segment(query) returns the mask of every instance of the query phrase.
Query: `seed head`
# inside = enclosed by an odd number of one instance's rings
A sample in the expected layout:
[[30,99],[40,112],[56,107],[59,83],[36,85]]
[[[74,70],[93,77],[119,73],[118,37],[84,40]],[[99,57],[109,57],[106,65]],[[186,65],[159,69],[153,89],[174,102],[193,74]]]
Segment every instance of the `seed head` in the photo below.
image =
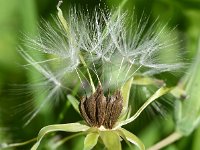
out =
[[[114,107],[119,107],[121,96],[120,92],[115,89],[120,89],[126,81],[133,77],[136,73],[142,75],[151,76],[162,72],[171,71],[176,71],[184,66],[182,63],[161,63],[159,56],[160,52],[173,45],[174,39],[165,40],[165,42],[161,42],[160,37],[164,36],[169,38],[169,34],[164,32],[165,26],[159,29],[158,29],[156,20],[151,26],[147,27],[148,17],[143,17],[138,21],[134,20],[134,16],[130,16],[126,13],[121,13],[119,12],[114,14],[108,12],[104,13],[103,10],[96,11],[92,14],[79,12],[73,9],[66,18],[64,23],[59,19],[53,17],[54,23],[45,22],[44,20],[40,28],[40,36],[33,38],[27,38],[27,46],[40,53],[45,54],[45,57],[39,60],[30,55],[28,51],[21,49],[22,56],[30,63],[24,66],[28,67],[31,65],[43,75],[45,79],[45,85],[49,86],[49,83],[51,83],[48,93],[47,100],[41,104],[43,106],[50,101],[54,95],[58,95],[63,87],[66,91],[68,87],[66,83],[70,81],[71,75],[73,75],[73,82],[81,82],[82,86],[86,92],[90,91],[92,87],[93,92],[89,98],[85,97],[82,98],[81,107],[82,114],[87,122],[91,125],[99,126],[104,122],[104,126],[111,128],[115,121],[108,123],[105,119],[103,112],[99,110],[104,110],[107,115],[106,117],[115,118],[114,121],[118,116],[119,112],[114,112]],[[102,87],[104,88],[104,92],[108,89],[114,89],[115,93],[112,95],[105,98]],[[102,86],[101,88],[100,84],[95,91],[95,82],[101,82]],[[34,116],[38,113],[39,109],[33,112]],[[125,18],[133,18],[133,21],[128,20]],[[83,114],[86,113],[87,117]]]
[[112,129],[116,122],[122,110],[123,99],[120,91],[118,89],[113,95],[106,97],[104,95],[103,90],[101,85],[98,85],[98,86],[95,92],[89,98],[85,97],[82,98],[80,103],[79,105],[79,109],[80,111],[82,116],[89,125],[95,127],[99,127],[103,125],[104,127],[108,129]]

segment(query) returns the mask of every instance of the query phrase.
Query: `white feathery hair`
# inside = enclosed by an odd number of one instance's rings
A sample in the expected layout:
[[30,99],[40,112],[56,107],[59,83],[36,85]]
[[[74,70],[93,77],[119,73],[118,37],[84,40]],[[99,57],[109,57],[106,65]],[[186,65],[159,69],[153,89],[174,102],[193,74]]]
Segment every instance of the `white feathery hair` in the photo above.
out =
[[[76,72],[80,80],[85,80],[81,74],[84,74],[79,67],[81,66],[80,54],[81,54],[90,71],[92,71],[105,88],[111,86],[112,81],[118,88],[137,72],[143,75],[152,75],[168,71],[175,71],[183,67],[183,63],[159,63],[159,52],[173,45],[175,40],[173,39],[166,39],[164,43],[159,38],[163,36],[169,37],[168,33],[164,33],[165,25],[159,29],[157,23],[157,19],[152,25],[147,26],[149,17],[143,17],[138,21],[134,20],[134,15],[129,16],[128,13],[104,13],[102,10],[96,11],[92,14],[79,12],[74,9],[72,9],[66,19],[68,26],[68,32],[64,29],[63,25],[58,18],[53,17],[54,23],[43,21],[39,29],[41,34],[35,38],[26,38],[26,46],[43,54],[48,55],[41,60],[34,59],[28,51],[24,49],[19,50],[27,62],[46,78],[46,82],[53,82],[53,87],[51,88],[47,97],[47,101],[50,101],[51,97],[61,88],[66,86],[62,83],[66,75],[72,72]],[[39,112],[36,110],[32,117],[28,122]],[[57,67],[48,67],[52,65]],[[127,18],[133,18],[128,20]]]

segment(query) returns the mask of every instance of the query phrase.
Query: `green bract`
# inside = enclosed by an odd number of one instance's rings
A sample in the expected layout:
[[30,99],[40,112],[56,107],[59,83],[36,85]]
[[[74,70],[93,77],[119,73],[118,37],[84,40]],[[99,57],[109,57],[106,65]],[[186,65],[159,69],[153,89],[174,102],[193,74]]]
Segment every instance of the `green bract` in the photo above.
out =
[[[120,126],[122,126],[135,120],[146,107],[152,102],[161,96],[167,93],[171,90],[170,88],[162,87],[156,91],[142,106],[133,116],[129,118],[127,114],[130,113],[126,110],[124,110],[124,115],[128,117],[125,118],[125,117],[115,124],[117,125],[112,129],[105,129],[102,125],[100,128],[90,127],[84,124],[78,123],[59,124],[55,125],[50,125],[45,127],[41,129],[38,135],[37,139],[35,139],[22,143],[13,144],[5,146],[5,147],[9,147],[18,146],[24,145],[34,141],[34,140],[38,140],[37,141],[30,150],[37,150],[42,140],[48,133],[60,131],[67,132],[74,132],[72,133],[79,132],[75,134],[66,138],[65,138],[57,143],[55,143],[54,147],[55,149],[68,140],[77,136],[85,134],[86,136],[84,142],[84,150],[89,150],[93,148],[97,143],[100,138],[103,142],[103,143],[108,150],[121,150],[121,139],[124,139],[129,146],[130,146],[129,142],[133,144],[139,148],[141,150],[145,150],[145,147],[141,140],[136,136],[130,132]],[[127,81],[125,85],[121,88],[123,95],[126,95],[127,100],[125,104],[128,103],[128,96],[131,88],[130,84],[134,83],[134,79],[130,79],[132,80]],[[76,99],[72,96],[68,94],[68,98],[71,103],[72,101],[72,105],[78,112],[78,103]],[[128,109],[128,106],[124,108]]]

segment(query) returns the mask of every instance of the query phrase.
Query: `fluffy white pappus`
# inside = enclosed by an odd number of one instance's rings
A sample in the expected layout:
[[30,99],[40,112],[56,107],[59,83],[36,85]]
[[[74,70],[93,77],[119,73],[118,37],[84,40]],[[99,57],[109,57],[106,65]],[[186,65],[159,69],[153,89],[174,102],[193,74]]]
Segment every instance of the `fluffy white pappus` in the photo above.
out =
[[[72,9],[66,19],[66,27],[57,17],[53,17],[53,23],[43,21],[39,29],[41,34],[35,38],[26,38],[26,46],[41,53],[47,55],[40,60],[34,59],[25,49],[20,52],[30,65],[34,67],[37,71],[43,75],[47,82],[53,82],[53,87],[50,91],[47,97],[47,101],[62,87],[68,88],[63,82],[65,82],[66,76],[73,72],[77,73],[77,76],[80,80],[84,88],[85,88],[84,84],[86,80],[92,87],[88,72],[89,71],[92,76],[92,80],[96,83],[96,81],[101,82],[105,89],[110,89],[112,85],[116,88],[118,88],[137,73],[137,74],[148,75],[152,75],[168,71],[176,71],[183,67],[183,63],[171,62],[173,63],[167,63],[160,61],[160,53],[167,49],[171,49],[176,44],[176,38],[171,38],[170,36],[171,32],[167,33],[165,31],[166,26],[160,26],[157,20],[150,25],[148,21],[150,18],[142,16],[138,21],[135,16],[117,11],[113,13],[106,13],[101,10],[96,10],[90,14],[89,12],[85,13],[79,12],[75,9]],[[36,110],[31,119],[37,114],[40,108]],[[69,80],[75,77],[69,76]]]

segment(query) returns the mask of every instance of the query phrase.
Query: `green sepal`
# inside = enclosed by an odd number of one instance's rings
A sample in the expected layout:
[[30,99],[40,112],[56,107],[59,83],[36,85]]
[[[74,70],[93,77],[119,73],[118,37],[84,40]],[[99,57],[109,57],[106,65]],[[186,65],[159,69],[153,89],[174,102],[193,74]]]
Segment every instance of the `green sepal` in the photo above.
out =
[[129,103],[130,90],[132,85],[133,78],[129,79],[121,88],[121,91],[123,99],[123,107],[122,112],[119,118],[119,120],[123,120],[126,119],[127,114],[129,111],[128,105]]
[[[142,141],[136,136],[130,132],[122,128],[117,129],[122,132],[118,132],[118,133],[122,135],[120,135],[123,139],[124,136],[127,138],[124,140],[127,140],[138,147],[140,150],[145,150],[145,147]],[[123,136],[122,133],[124,134]]]
[[88,133],[84,141],[84,150],[90,150],[97,144],[99,136],[99,133],[97,132],[90,132],[92,133]]
[[100,136],[104,144],[107,149],[108,150],[121,150],[121,146],[120,137],[117,133],[111,130],[109,132],[109,130],[107,131],[102,131],[100,132]]
[[159,89],[146,101],[133,116],[128,119],[127,119],[123,121],[118,122],[115,127],[116,128],[120,127],[134,121],[143,111],[145,108],[146,110],[146,107],[158,98],[170,92],[173,88],[163,87],[162,87]]
[[45,135],[51,132],[61,131],[68,132],[77,132],[86,131],[91,127],[89,127],[85,125],[83,125],[79,123],[70,123],[68,124],[64,124],[50,125],[42,128],[39,133],[37,138],[37,142],[35,143],[31,149],[32,150],[37,150],[38,147],[41,141]]

